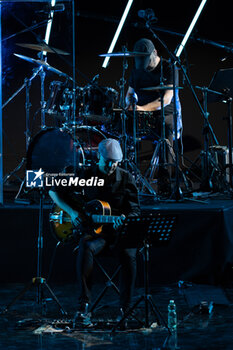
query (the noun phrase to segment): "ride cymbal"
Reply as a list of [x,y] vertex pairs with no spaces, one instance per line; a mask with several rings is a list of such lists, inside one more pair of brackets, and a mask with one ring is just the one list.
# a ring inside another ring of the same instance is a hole
[[72,78],[68,76],[68,75],[57,69],[51,66],[46,62],[41,60],[39,60],[26,56],[14,53],[15,56],[28,62],[33,63],[40,66],[44,66],[42,67],[44,68],[55,73],[56,74],[60,75],[58,76],[63,76],[72,80]]
[[[148,92],[152,91],[161,90],[173,90],[173,86],[159,85],[161,86],[149,87],[141,88],[140,90],[144,91],[148,91]],[[183,87],[176,87],[176,89],[183,89]]]

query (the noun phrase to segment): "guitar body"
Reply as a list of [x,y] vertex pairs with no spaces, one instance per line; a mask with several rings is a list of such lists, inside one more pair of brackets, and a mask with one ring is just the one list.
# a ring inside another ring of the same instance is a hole
[[50,225],[52,233],[56,240],[57,240],[63,243],[69,243],[73,242],[74,238],[74,229],[69,215],[59,207],[55,205],[52,210],[50,214]]
[[[88,202],[86,206],[85,207],[87,213],[91,213],[93,215],[107,216],[111,216],[111,208],[108,202],[106,202],[98,200],[94,200],[89,202]],[[101,234],[103,225],[101,225],[98,223],[96,224],[94,224],[94,233],[98,235],[99,234]]]
[[[50,220],[53,236],[59,241],[63,243],[68,243],[73,241],[76,235],[81,233],[79,228],[74,228],[72,224],[70,216],[64,211],[59,207],[55,205],[52,210],[50,214]],[[109,203],[102,201],[98,200],[94,200],[87,203],[84,208],[85,214],[85,219],[88,223],[89,220],[92,224],[93,230],[93,235],[99,235],[102,233],[103,223],[108,223],[111,215],[111,208]],[[93,223],[93,218],[97,220],[96,217],[100,219],[101,223]]]

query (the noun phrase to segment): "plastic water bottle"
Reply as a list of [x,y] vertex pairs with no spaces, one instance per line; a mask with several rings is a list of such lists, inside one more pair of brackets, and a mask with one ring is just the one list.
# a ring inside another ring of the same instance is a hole
[[177,331],[177,321],[176,306],[174,300],[170,300],[169,304],[168,305],[168,328],[170,329],[171,333],[173,333]]

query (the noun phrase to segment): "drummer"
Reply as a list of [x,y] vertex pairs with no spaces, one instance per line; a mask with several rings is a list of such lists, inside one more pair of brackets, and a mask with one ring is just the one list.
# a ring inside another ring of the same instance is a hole
[[[176,99],[174,99],[172,85],[173,87],[173,76],[171,64],[165,59],[161,58],[158,54],[152,41],[143,37],[135,43],[133,51],[147,53],[147,56],[135,56],[135,66],[132,71],[129,80],[129,85],[126,97],[126,105],[128,109],[132,109],[132,104],[135,100],[136,106],[136,110],[139,111],[153,112],[153,122],[155,130],[160,134],[161,126],[161,90],[163,94],[164,111],[166,128],[166,136],[173,147],[173,133],[174,129],[173,122],[173,116],[174,100],[177,102],[178,120],[177,119],[178,139],[182,128],[181,109],[178,94],[177,94]],[[147,91],[141,90],[144,88],[160,86],[162,84],[171,89]],[[163,80],[161,80],[161,72],[162,76]]]

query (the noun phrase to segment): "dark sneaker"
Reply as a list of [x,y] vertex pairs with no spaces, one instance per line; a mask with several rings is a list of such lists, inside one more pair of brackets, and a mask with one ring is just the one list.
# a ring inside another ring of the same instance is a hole
[[124,309],[122,308],[120,308],[120,313],[117,318],[116,320],[118,324],[119,322],[119,329],[121,330],[125,330],[127,327],[127,321],[126,317],[123,321],[122,319],[124,318],[125,314]]
[[73,328],[78,327],[92,327],[93,325],[91,321],[91,314],[92,313],[88,312],[88,308],[89,304],[85,303],[80,306],[74,317],[73,324]]

